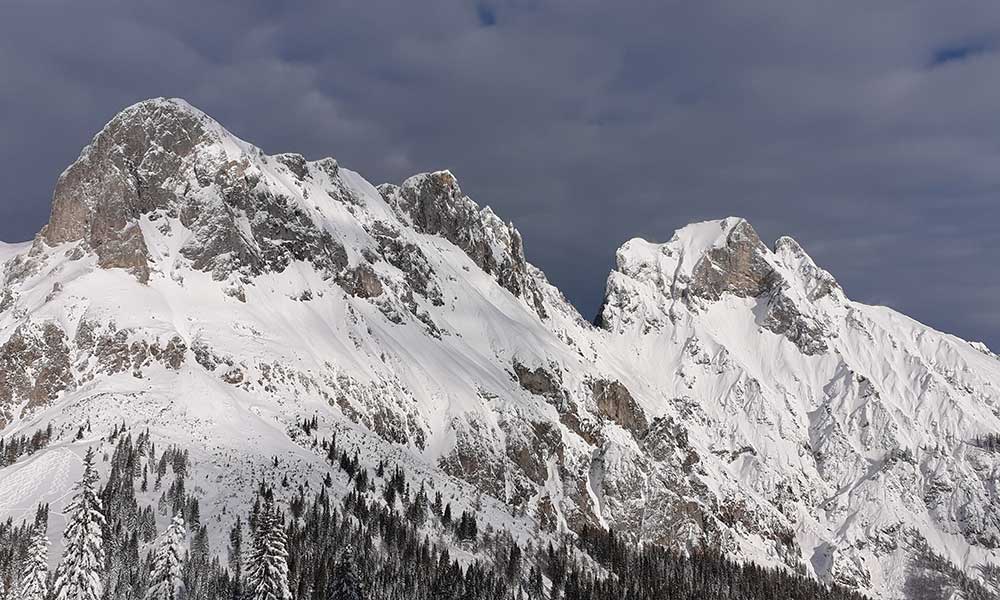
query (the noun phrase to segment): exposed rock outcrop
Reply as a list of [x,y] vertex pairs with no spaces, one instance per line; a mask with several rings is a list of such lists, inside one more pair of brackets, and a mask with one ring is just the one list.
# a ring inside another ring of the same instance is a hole
[[604,379],[591,380],[590,385],[599,414],[610,419],[632,433],[638,438],[642,438],[648,430],[649,425],[642,409],[626,387],[620,381],[611,381]]
[[[140,219],[175,218],[193,234],[180,251],[196,269],[210,272],[220,281],[236,273],[245,278],[269,271],[282,271],[294,260],[310,262],[330,276],[336,276],[348,263],[344,246],[316,224],[311,216],[282,190],[270,186],[262,176],[259,151],[248,145],[237,143],[215,122],[180,99],[158,99],[141,102],[119,113],[94,139],[57,183],[50,220],[40,236],[50,245],[81,240],[98,255],[100,268],[124,268],[145,283],[151,274],[150,254]],[[274,158],[292,176],[302,181],[311,174],[302,155],[286,154]],[[331,170],[326,162],[319,172],[328,178]]]
[[384,184],[378,188],[385,200],[409,220],[417,231],[443,237],[462,249],[482,270],[495,277],[498,283],[517,297],[522,298],[542,317],[546,316],[541,294],[534,279],[529,276],[520,234],[511,224],[506,224],[487,207],[483,208],[462,193],[454,176],[448,170],[412,176],[400,186]]
[[39,326],[25,325],[18,328],[0,348],[0,430],[15,417],[15,408],[24,401],[24,412],[46,406],[50,402],[56,399],[59,393],[75,385],[72,373],[66,335],[58,325],[47,321]]
[[693,270],[693,277],[688,290],[693,295],[713,301],[720,299],[723,294],[728,293],[741,297],[755,298],[769,291],[773,288],[777,275],[774,268],[765,257],[767,249],[752,226],[746,221],[741,219],[729,231],[724,244],[710,248],[696,263]]
[[783,335],[796,345],[804,354],[809,355],[819,354],[828,351],[827,338],[833,335],[828,325],[809,315],[803,313],[789,296],[779,289],[774,291],[767,300],[767,308],[762,325],[776,334]]
[[532,369],[515,360],[513,364],[514,373],[521,387],[533,394],[539,395],[554,401],[560,401],[566,398],[566,393],[562,386],[561,377],[558,371],[553,373],[541,366]]
[[84,240],[98,254],[101,265],[107,268],[127,268],[141,281],[147,281],[149,273],[147,248],[137,222],[140,216],[155,210],[172,206],[177,201],[177,190],[170,183],[199,144],[204,143],[209,134],[193,109],[178,101],[147,101],[122,111],[98,134],[76,162],[59,177],[54,194],[51,216],[41,235],[50,246],[69,241]]
[[381,282],[375,272],[369,264],[361,264],[354,268],[347,271],[346,275],[342,280],[342,286],[352,295],[363,298],[374,298],[383,294],[383,288]]

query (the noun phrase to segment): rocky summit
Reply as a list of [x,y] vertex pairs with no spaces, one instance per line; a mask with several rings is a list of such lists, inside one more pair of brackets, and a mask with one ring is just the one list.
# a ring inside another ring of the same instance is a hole
[[[888,599],[919,597],[929,589],[963,598],[969,582],[995,591],[1000,570],[1000,360],[988,348],[939,332],[884,307],[857,304],[791,237],[765,244],[748,221],[734,217],[683,226],[662,244],[634,238],[619,248],[597,319],[584,319],[530,262],[516,227],[467,197],[450,171],[418,174],[400,183],[374,186],[330,157],[312,162],[297,154],[267,155],[180,99],[152,99],[127,108],[112,119],[56,182],[49,224],[28,244],[0,244],[0,427],[6,440],[52,426],[48,445],[0,468],[0,516],[20,519],[39,502],[51,503],[50,536],[55,540],[87,447],[111,453],[113,431],[147,431],[158,446],[188,449],[192,484],[203,515],[231,514],[247,508],[239,491],[269,480],[290,496],[299,486],[346,495],[350,485],[325,481],[329,464],[319,440],[335,439],[369,469],[393,461],[460,511],[475,510],[481,525],[541,545],[596,529],[686,552],[703,548]],[[226,523],[204,519],[216,539],[225,539]],[[136,493],[155,504],[161,492],[151,487]]]

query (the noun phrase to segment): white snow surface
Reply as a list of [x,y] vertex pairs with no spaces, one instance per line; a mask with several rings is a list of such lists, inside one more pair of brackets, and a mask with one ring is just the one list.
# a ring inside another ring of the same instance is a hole
[[[337,432],[340,443],[359,448],[369,468],[382,458],[404,464],[412,481],[426,480],[458,509],[478,504],[485,522],[523,538],[544,537],[542,503],[552,502],[557,532],[588,510],[596,522],[648,540],[681,545],[708,535],[680,514],[679,498],[720,519],[714,540],[735,558],[801,569],[816,577],[855,586],[879,598],[902,598],[911,551],[906,540],[915,535],[975,578],[983,564],[1000,564],[1000,502],[996,486],[1000,457],[974,445],[975,437],[1000,432],[1000,360],[988,350],[929,328],[890,309],[855,303],[788,237],[761,255],[786,281],[786,293],[798,311],[825,326],[827,351],[808,355],[787,337],[761,326],[768,299],[724,295],[717,302],[687,301],[685,293],[698,259],[725,243],[738,217],[688,225],[663,244],[631,239],[618,252],[602,329],[585,322],[536,268],[528,268],[543,294],[544,318],[444,237],[420,233],[359,174],[340,168],[337,182],[315,166],[304,180],[200,113],[221,141],[205,152],[230,160],[248,159],[267,187],[280,190],[345,247],[352,267],[379,248],[371,225],[385,223],[425,255],[442,298],[440,306],[415,295],[418,308],[441,332],[435,337],[424,322],[402,309],[400,324],[387,317],[408,286],[405,272],[381,259],[371,264],[386,288],[381,298],[354,297],[304,260],[245,281],[196,270],[180,251],[192,236],[176,215],[146,215],[139,221],[153,268],[147,285],[121,269],[101,269],[92,253],[74,258],[75,244],[0,244],[5,274],[30,261],[29,275],[5,284],[15,302],[0,314],[0,344],[20,329],[55,323],[68,339],[73,382],[51,402],[29,408],[28,398],[15,398],[15,417],[1,434],[29,433],[52,422],[58,435],[49,447],[0,470],[0,517],[29,517],[38,501],[53,504],[49,535],[56,541],[63,526],[60,515],[88,444],[110,453],[107,432],[124,420],[135,433],[148,428],[158,448],[173,443],[190,449],[203,516],[241,510],[256,480],[288,478],[316,489],[329,467],[294,422],[317,415],[320,439]],[[547,423],[561,440],[562,452],[544,452],[546,475],[516,511],[517,479],[511,476],[500,493],[443,466],[470,439],[485,462],[506,460],[504,448],[535,423]],[[184,341],[184,361],[176,370],[154,359],[112,373],[76,342],[84,322],[100,332],[121,332],[130,347]],[[600,412],[588,386],[595,378],[623,383],[650,424],[670,423],[687,438],[642,436]],[[559,374],[565,406],[522,388],[515,376],[514,363]],[[589,441],[567,423],[565,404],[601,431]],[[357,202],[345,203],[326,192],[341,185]],[[229,522],[211,520],[217,547]],[[74,441],[78,426],[90,422],[90,434]]]
[[4,263],[11,258],[26,251],[30,245],[30,242],[14,243],[8,243],[0,241],[0,264]]

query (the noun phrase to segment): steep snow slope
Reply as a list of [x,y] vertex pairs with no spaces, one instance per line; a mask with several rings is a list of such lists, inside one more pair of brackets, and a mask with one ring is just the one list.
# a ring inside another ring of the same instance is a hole
[[618,336],[619,353],[670,357],[670,365],[646,372],[653,386],[669,397],[691,399],[690,435],[697,429],[705,451],[726,458],[729,474],[781,512],[812,572],[887,595],[900,588],[909,574],[901,557],[913,539],[925,538],[933,548],[970,571],[997,559],[996,455],[975,446],[975,438],[996,432],[1000,362],[979,347],[934,331],[888,309],[849,302],[830,275],[815,266],[793,240],[781,238],[773,251],[763,246],[743,221],[731,218],[711,224],[727,241],[704,234],[707,223],[681,229],[668,244],[656,245],[634,240],[619,250],[617,271],[611,276],[601,322]]
[[765,247],[747,221],[735,218],[689,225],[663,245],[634,239],[620,248],[597,327],[587,324],[525,257],[517,230],[463,195],[454,177],[444,170],[376,188],[332,159],[309,162],[295,154],[268,156],[181,100],[156,99],[127,108],[110,122],[57,182],[50,223],[30,245],[0,246],[4,285],[0,301],[0,421],[5,436],[54,423],[58,438],[50,447],[0,471],[0,513],[19,516],[43,499],[60,506],[83,452],[122,420],[161,441],[191,448],[204,513],[237,510],[241,493],[263,477],[317,485],[327,470],[321,452],[293,426],[299,418],[317,416],[321,431],[362,449],[367,463],[394,459],[459,505],[478,505],[486,521],[525,538],[596,525],[667,545],[714,544],[739,557],[781,565],[888,597],[902,597],[923,542],[970,573],[1000,560],[996,456],[975,440],[1000,430],[1000,361],[985,349],[927,328],[887,309],[853,303],[790,237]]

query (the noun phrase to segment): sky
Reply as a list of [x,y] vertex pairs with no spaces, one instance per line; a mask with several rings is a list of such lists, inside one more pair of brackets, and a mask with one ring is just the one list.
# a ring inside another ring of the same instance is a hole
[[487,2],[399,1],[195,2],[4,0],[0,37],[0,241],[29,240],[47,220],[54,181],[97,131],[121,108],[151,96],[183,97],[268,153],[299,152],[311,159],[333,156],[374,183],[401,181],[413,173],[448,168],[456,175],[464,192],[520,228],[528,256],[588,318],[597,311],[616,248],[633,236],[664,242],[685,223],[734,215],[748,218],[766,242],[790,234],[858,301],[888,305],[932,326],[1000,349],[1000,2],[814,2],[520,0]]

